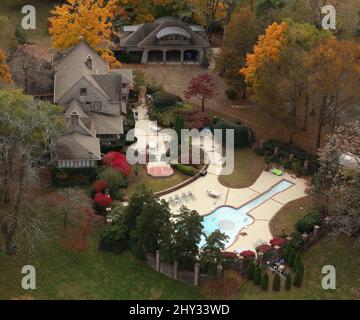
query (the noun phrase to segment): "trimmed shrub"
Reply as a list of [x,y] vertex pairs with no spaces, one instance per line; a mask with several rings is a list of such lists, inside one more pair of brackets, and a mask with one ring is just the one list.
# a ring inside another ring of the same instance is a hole
[[280,287],[281,283],[280,276],[276,273],[274,276],[272,286],[273,291],[280,291]]
[[322,215],[319,211],[320,210],[312,210],[306,215],[297,221],[296,225],[295,227],[297,231],[303,234],[304,233],[308,233],[312,232],[315,225],[321,225],[323,220]]
[[299,254],[296,254],[294,259],[293,268],[296,270],[298,267],[300,263],[301,265],[301,258]]
[[256,266],[254,276],[254,284],[256,285],[260,285],[261,281],[262,273],[261,267],[260,266]]
[[293,250],[291,250],[289,254],[288,260],[288,264],[292,269],[294,266],[294,264],[296,256],[297,255],[295,251]]
[[304,244],[304,241],[301,233],[299,232],[295,232],[292,234],[292,238],[290,242],[290,245],[294,250],[298,250],[302,248]]
[[100,234],[99,250],[108,251],[112,252],[119,253],[126,249],[128,247],[127,230],[125,226],[121,224],[117,224],[106,227]]
[[107,181],[111,196],[115,199],[119,199],[119,201],[122,197],[122,193],[120,189],[125,188],[126,188],[128,184],[127,181],[119,171],[114,169],[110,167],[108,167],[101,171],[99,175],[100,179]]
[[56,166],[52,166],[51,168],[52,182],[53,186],[58,187],[65,187],[80,186],[87,185],[91,183],[97,179],[98,175],[98,168],[59,168]]
[[96,181],[95,181],[93,185],[93,190],[96,192],[94,193],[103,192],[108,186],[108,185],[107,181],[103,180],[98,180]]
[[255,263],[252,261],[249,265],[247,271],[247,279],[251,281],[254,279],[255,271]]
[[248,250],[244,250],[246,251],[243,251],[239,254],[245,258],[255,258],[256,254],[254,251]]
[[261,288],[264,290],[268,290],[269,284],[269,276],[266,272],[262,277],[261,282]]
[[167,110],[173,107],[176,107],[178,100],[176,96],[172,94],[163,91],[159,91],[155,93],[153,101],[153,105],[154,109],[158,111],[162,111]]
[[110,206],[112,203],[112,199],[110,195],[107,195],[100,192],[96,193],[96,194],[94,199],[97,204],[101,207],[105,208]]
[[282,246],[286,243],[286,239],[280,238],[274,238],[271,240],[270,241],[271,246],[275,247],[276,246],[277,246],[281,247]]
[[176,169],[182,173],[186,175],[193,176],[195,176],[199,171],[195,168],[191,166],[180,164],[171,164],[171,167]]
[[105,165],[113,168],[116,170],[120,171],[123,176],[126,177],[130,175],[132,168],[130,164],[128,162],[125,154],[119,152],[113,151],[104,155],[103,159],[102,160]]
[[291,275],[289,273],[286,277],[285,284],[285,289],[288,291],[291,289],[292,283]]
[[235,89],[231,88],[230,88],[228,89],[227,89],[225,93],[226,93],[227,97],[231,100],[235,100],[237,95],[237,91]]
[[300,287],[302,284],[304,273],[303,265],[301,264],[300,264],[297,269],[296,272],[295,276],[294,283],[293,283],[295,287]]
[[[235,148],[244,148],[249,147],[254,140],[254,135],[251,129],[243,125],[232,124],[227,122],[224,120],[220,120],[213,126],[215,130],[216,129],[220,129],[225,131],[227,129],[233,129],[234,131],[234,144]],[[223,139],[223,143],[226,144],[226,134],[222,134]]]

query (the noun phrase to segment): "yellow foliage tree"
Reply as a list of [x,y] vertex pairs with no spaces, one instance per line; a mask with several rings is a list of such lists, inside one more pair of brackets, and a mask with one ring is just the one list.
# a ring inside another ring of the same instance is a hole
[[0,80],[2,80],[8,83],[11,83],[12,81],[10,70],[6,62],[6,58],[7,58],[5,53],[1,48],[0,50]]
[[64,4],[56,6],[51,12],[54,16],[49,19],[49,30],[52,40],[52,47],[62,50],[77,44],[82,38],[92,48],[101,54],[102,58],[108,62],[111,68],[120,66],[110,49],[106,49],[110,44],[110,38],[113,27],[112,20],[116,14],[122,14],[121,8],[116,6],[116,0],[111,0],[107,1],[101,0],[68,0]]
[[259,79],[257,76],[258,71],[259,71],[264,63],[270,60],[275,61],[279,58],[281,50],[285,44],[287,39],[286,34],[288,27],[287,22],[283,22],[279,24],[275,22],[266,29],[265,34],[260,36],[258,42],[254,47],[254,53],[247,55],[246,62],[246,66],[240,70],[240,73],[244,75],[247,83],[255,89],[261,84]]

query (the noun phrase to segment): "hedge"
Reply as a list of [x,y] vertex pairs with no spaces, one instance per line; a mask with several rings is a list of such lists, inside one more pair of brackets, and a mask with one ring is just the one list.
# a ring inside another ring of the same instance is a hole
[[303,234],[304,233],[309,233],[313,231],[314,226],[319,225],[320,227],[321,223],[322,225],[323,219],[322,215],[319,210],[315,209],[313,210],[312,210],[306,215],[298,220],[295,227],[297,231]]
[[181,164],[171,164],[171,167],[176,169],[182,173],[186,175],[193,176],[195,176],[200,171],[195,168],[194,167]]
[[213,125],[213,129],[219,129],[223,130],[222,139],[223,139],[223,143],[225,146],[226,142],[226,129],[233,129],[234,131],[234,144],[235,148],[245,148],[250,146],[254,140],[254,135],[252,130],[246,126],[242,124],[234,124],[227,122],[224,120],[219,120],[214,124]]
[[247,270],[247,279],[251,281],[254,279],[255,269],[255,263],[252,261],[249,265],[248,269]]
[[264,290],[268,290],[269,284],[269,276],[268,274],[264,274],[261,280],[261,288]]
[[256,266],[255,270],[254,279],[254,284],[259,285],[261,284],[262,271],[260,266]]
[[99,250],[108,251],[117,253],[121,252],[127,248],[128,246],[127,230],[124,224],[115,224],[115,225],[109,226],[104,229],[101,233],[100,235]]
[[[319,167],[319,163],[316,155],[308,153],[304,150],[289,143],[284,143],[278,140],[271,139],[264,142],[261,146],[254,149],[255,153],[260,156],[265,156],[269,163],[271,162],[278,163],[288,169],[294,170],[298,174],[302,176],[310,175],[315,173]],[[308,166],[309,167],[305,168],[305,161],[308,161]],[[291,153],[293,156],[292,160],[290,160]],[[279,151],[275,154],[276,149]]]
[[289,273],[286,277],[285,284],[285,289],[288,291],[291,289],[292,283],[291,275]]
[[159,91],[155,93],[154,98],[152,103],[155,110],[160,111],[168,110],[168,109],[172,107],[176,107],[178,100],[177,96],[174,95],[163,91]]
[[279,291],[280,289],[281,282],[280,277],[280,276],[276,273],[273,279],[272,287],[273,291]]
[[98,176],[98,168],[95,167],[91,168],[59,168],[56,166],[51,166],[52,184],[56,187],[67,187],[87,185],[97,180]]

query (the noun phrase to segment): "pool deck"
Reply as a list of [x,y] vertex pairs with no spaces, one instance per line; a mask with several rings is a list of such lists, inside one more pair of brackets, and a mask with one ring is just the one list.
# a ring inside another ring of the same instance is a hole
[[[270,172],[263,171],[254,184],[248,188],[236,189],[226,187],[219,182],[218,177],[222,167],[211,164],[207,175],[199,179],[177,191],[166,195],[160,198],[166,200],[176,195],[180,196],[182,192],[188,193],[190,191],[195,195],[195,201],[189,201],[185,204],[189,209],[198,211],[200,215],[206,215],[210,213],[220,206],[228,205],[237,208],[243,205],[267,191],[282,180],[287,180],[295,184],[288,189],[276,195],[259,206],[249,213],[256,221],[252,224],[239,231],[246,233],[246,236],[238,236],[236,241],[229,246],[225,251],[234,251],[240,248],[244,250],[253,250],[260,241],[268,242],[273,238],[269,228],[269,222],[284,205],[294,200],[305,197],[306,181],[301,178],[297,178],[286,173],[280,177],[276,176]],[[207,189],[221,193],[220,199],[210,198],[207,193]],[[178,214],[179,206],[173,206],[171,209],[174,215]]]

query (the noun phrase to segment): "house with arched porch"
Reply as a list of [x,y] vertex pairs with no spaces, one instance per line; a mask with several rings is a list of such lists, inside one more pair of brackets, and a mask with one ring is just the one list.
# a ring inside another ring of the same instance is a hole
[[131,60],[144,64],[199,64],[210,45],[203,27],[183,22],[179,17],[164,17],[158,19],[151,23],[147,23],[131,26],[123,26],[123,33],[120,37],[120,55],[127,55]]

